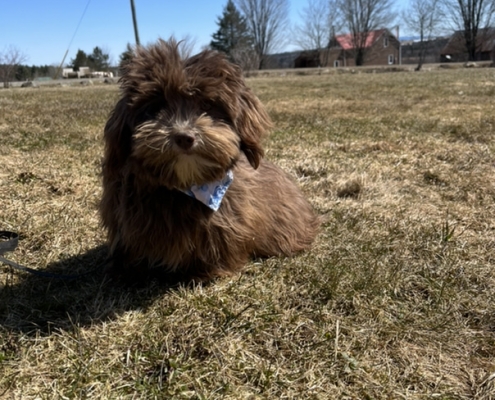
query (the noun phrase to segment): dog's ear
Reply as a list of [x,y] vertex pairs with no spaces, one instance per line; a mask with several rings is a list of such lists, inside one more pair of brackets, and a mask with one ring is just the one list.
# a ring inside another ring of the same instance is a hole
[[105,126],[104,130],[105,152],[103,164],[103,170],[105,178],[113,179],[117,178],[119,172],[125,163],[131,152],[131,138],[132,132],[126,117],[129,115],[126,97],[122,97],[118,102],[114,108]]
[[220,102],[228,113],[235,129],[241,140],[241,149],[253,167],[257,168],[264,154],[261,143],[262,139],[266,136],[268,129],[272,127],[271,121],[263,106],[259,100],[245,84],[240,67],[228,61],[225,56],[214,51],[206,50],[186,60],[184,64],[189,80],[190,86],[207,98]]
[[260,161],[264,154],[261,141],[267,135],[267,131],[273,126],[271,120],[260,101],[251,91],[249,88],[245,87],[240,94],[239,105],[239,113],[235,122],[235,126],[241,140],[241,149],[254,169],[258,168]]

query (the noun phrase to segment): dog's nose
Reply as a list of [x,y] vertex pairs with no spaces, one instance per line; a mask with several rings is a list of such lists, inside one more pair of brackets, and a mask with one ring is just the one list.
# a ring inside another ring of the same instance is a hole
[[174,135],[173,139],[177,146],[184,150],[188,150],[194,145],[195,141],[195,137],[193,134],[185,133],[179,133]]

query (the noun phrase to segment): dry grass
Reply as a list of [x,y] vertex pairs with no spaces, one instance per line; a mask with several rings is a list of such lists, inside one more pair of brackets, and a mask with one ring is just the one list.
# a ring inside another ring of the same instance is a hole
[[106,253],[95,207],[100,193],[98,167],[102,151],[101,132],[107,115],[117,95],[116,87],[13,89],[0,91],[0,200],[0,228],[21,232],[20,248],[8,255],[14,261],[44,270],[68,273],[92,271],[77,281],[60,281],[28,276],[0,265],[0,398],[137,398],[250,399],[306,398],[323,399],[495,399],[495,248],[494,69],[413,72],[250,78],[249,83],[267,106],[277,127],[266,144],[268,157],[296,176],[325,223],[313,250],[292,259],[255,260],[240,276],[190,288],[166,288],[153,283],[144,288],[128,289],[105,280],[100,269]]

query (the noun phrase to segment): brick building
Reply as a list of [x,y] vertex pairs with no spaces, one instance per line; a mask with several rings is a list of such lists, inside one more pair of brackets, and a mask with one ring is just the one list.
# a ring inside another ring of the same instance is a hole
[[[452,36],[441,52],[441,62],[464,62],[468,61],[469,57],[465,42],[463,31],[456,31]],[[484,29],[479,29],[476,39],[476,48],[475,61],[486,61],[494,59],[495,49],[495,28],[486,28]]]
[[[387,29],[371,31],[367,36],[364,47],[364,57],[362,65],[366,66],[375,65],[388,65],[399,64],[400,50],[400,41]],[[329,47],[320,51],[321,66],[345,67],[355,66],[355,59],[356,49],[353,42],[352,34],[334,36],[330,41]]]

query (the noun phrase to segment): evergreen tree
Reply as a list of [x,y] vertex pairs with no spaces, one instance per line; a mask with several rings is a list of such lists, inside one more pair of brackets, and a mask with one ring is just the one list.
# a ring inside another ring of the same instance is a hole
[[76,71],[78,71],[80,67],[90,66],[88,64],[88,57],[86,53],[82,50],[78,49],[78,51],[75,58],[71,60],[68,66],[73,68]]
[[75,58],[71,60],[68,66],[73,68],[76,71],[78,71],[80,67],[88,67],[95,71],[106,71],[110,68],[109,61],[110,55],[104,52],[100,47],[96,46],[91,54],[87,54],[82,50],[79,49],[77,53]]
[[133,48],[130,43],[127,43],[126,49],[119,57],[119,67],[122,68],[125,64],[131,60],[134,54],[134,52]]
[[32,78],[31,70],[28,66],[24,65],[20,65],[16,67],[15,76],[15,80],[20,81],[24,81],[31,80]]
[[245,19],[236,8],[232,0],[228,0],[227,4],[223,11],[223,15],[218,18],[217,24],[219,27],[218,31],[212,35],[213,40],[211,41],[210,46],[214,49],[225,53],[231,60],[235,61],[235,54],[237,52],[252,48],[252,38],[249,32]]
[[93,49],[93,53],[88,56],[89,66],[95,71],[107,71],[109,68],[109,54],[104,53],[102,49],[97,46]]

